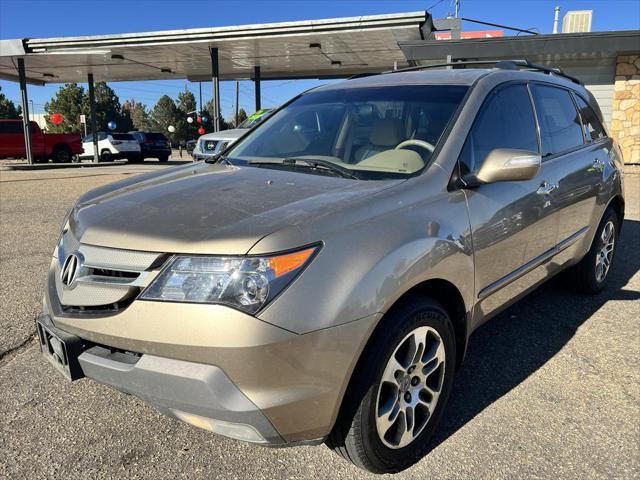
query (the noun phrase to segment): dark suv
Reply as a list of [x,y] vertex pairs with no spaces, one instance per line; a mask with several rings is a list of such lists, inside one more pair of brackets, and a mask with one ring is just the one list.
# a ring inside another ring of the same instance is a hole
[[150,132],[132,131],[128,133],[133,135],[140,145],[141,151],[141,159],[143,160],[147,158],[156,158],[161,162],[166,162],[171,154],[171,148],[168,140],[162,133]]

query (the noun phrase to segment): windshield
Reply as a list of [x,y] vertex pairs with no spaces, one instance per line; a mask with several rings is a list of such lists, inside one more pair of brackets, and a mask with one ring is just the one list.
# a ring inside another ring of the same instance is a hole
[[[334,165],[360,179],[378,179],[403,177],[420,172],[428,164],[436,145],[467,90],[466,86],[426,85],[407,85],[382,87],[350,88],[313,92],[304,95],[282,109],[230,150],[226,159],[232,163],[290,169],[307,173],[320,173],[302,165],[313,165],[313,160]],[[324,168],[321,174],[328,174]]]

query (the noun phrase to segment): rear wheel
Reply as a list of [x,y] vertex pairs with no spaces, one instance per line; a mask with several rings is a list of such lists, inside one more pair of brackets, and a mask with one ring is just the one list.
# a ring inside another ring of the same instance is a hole
[[65,145],[55,147],[52,156],[54,163],[70,163],[73,156],[69,147]]
[[168,155],[162,155],[164,156],[160,156],[159,159],[160,162],[167,162],[169,157]]
[[112,153],[108,150],[103,150],[100,155],[100,159],[98,159],[102,162],[111,162],[113,161],[113,157]]
[[356,368],[335,425],[327,441],[327,445],[347,460],[364,469],[377,473],[389,473],[404,470],[421,459],[429,450],[429,441],[441,417],[452,386],[455,363],[455,344],[452,324],[444,308],[434,300],[422,298],[411,298],[390,312],[370,342]]
[[612,208],[608,208],[605,213],[596,233],[589,251],[581,261],[568,272],[572,279],[572,284],[578,292],[587,293],[597,293],[603,290],[606,284],[617,246],[619,229],[619,218],[616,212]]

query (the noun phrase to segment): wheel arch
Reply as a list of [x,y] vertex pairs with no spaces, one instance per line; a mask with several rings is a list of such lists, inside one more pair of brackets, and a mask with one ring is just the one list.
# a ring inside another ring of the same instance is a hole
[[468,322],[470,317],[468,314],[462,294],[454,284],[447,280],[439,278],[435,278],[426,280],[412,287],[401,295],[391,306],[387,311],[374,330],[372,337],[379,328],[383,328],[384,320],[385,316],[394,310],[394,308],[413,296],[428,297],[441,303],[447,312],[452,322],[454,330],[456,343],[456,369],[459,369],[463,362],[466,350],[469,333],[469,329]]
[[619,230],[621,230],[624,219],[625,204],[624,200],[621,195],[617,194],[609,201],[608,206],[604,209],[605,213],[608,208],[612,208],[616,213],[618,217],[619,223]]

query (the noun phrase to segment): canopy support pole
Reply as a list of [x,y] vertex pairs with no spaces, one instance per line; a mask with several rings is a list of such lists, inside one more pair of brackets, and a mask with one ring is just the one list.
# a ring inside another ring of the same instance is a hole
[[219,67],[218,48],[214,47],[210,47],[212,81],[213,97],[213,105],[214,109],[213,116],[213,129],[215,133],[220,130],[220,107],[219,74]]
[[97,131],[96,116],[96,107],[94,87],[94,78],[92,73],[88,73],[88,78],[89,99],[90,103],[90,116],[91,128],[93,147],[93,162],[98,163],[99,159]]
[[33,165],[33,157],[31,139],[31,134],[29,122],[29,111],[26,76],[23,58],[17,58],[18,65],[18,69],[20,88],[21,92],[22,112],[23,126],[25,145],[25,150],[28,163]]
[[261,109],[261,71],[260,66],[255,66],[254,69],[255,94],[255,110],[258,111]]

